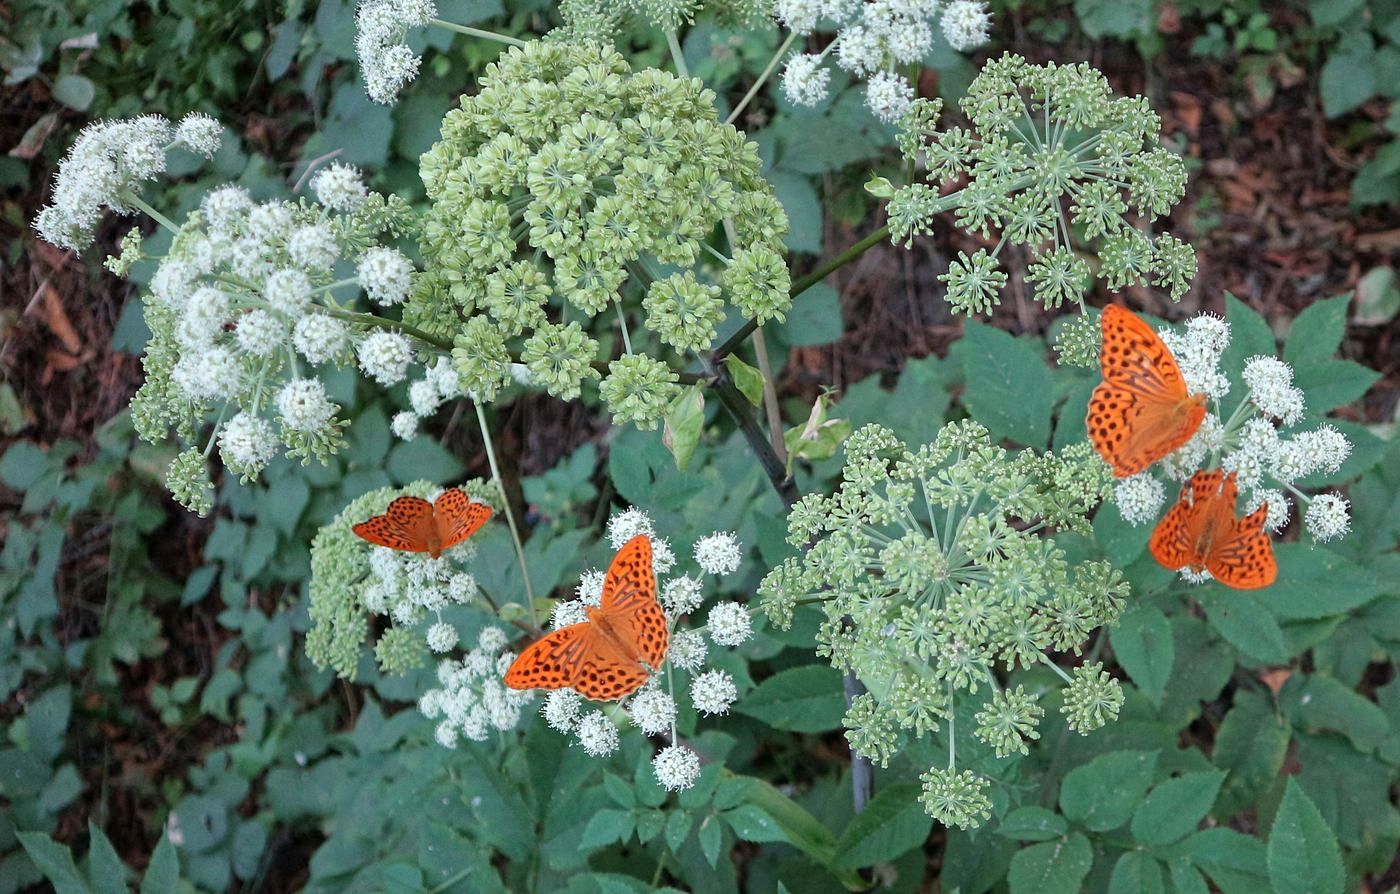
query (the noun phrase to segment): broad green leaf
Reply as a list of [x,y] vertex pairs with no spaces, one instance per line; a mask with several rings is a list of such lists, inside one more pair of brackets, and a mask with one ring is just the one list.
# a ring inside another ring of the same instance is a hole
[[1085,33],[1095,39],[1106,37],[1132,39],[1151,33],[1153,25],[1153,12],[1150,0],[1075,0],[1074,6],[1076,15]]
[[752,842],[787,842],[787,836],[776,820],[755,804],[741,804],[736,808],[721,814],[739,839]]
[[1283,354],[1283,359],[1296,368],[1323,363],[1333,359],[1341,345],[1345,332],[1350,295],[1342,295],[1333,298],[1316,301],[1307,306],[1293,321],[1286,338]]
[[1330,676],[1316,673],[1305,678],[1293,677],[1280,695],[1280,700],[1293,705],[1296,723],[1305,728],[1320,728],[1337,730],[1347,737],[1358,751],[1366,753],[1376,749],[1391,733],[1390,724],[1384,712],[1373,702]]
[[1309,0],[1307,5],[1310,14],[1315,24],[1324,27],[1330,27],[1340,25],[1355,13],[1366,5],[1366,0]]
[[1376,93],[1374,58],[1371,53],[1350,52],[1331,54],[1323,66],[1320,76],[1319,86],[1324,112],[1328,118],[1337,117],[1356,108]]
[[460,460],[434,438],[424,435],[396,444],[389,452],[386,468],[397,484],[403,485],[421,479],[444,485],[462,475],[464,467]]
[[693,827],[695,815],[688,811],[674,811],[666,815],[664,829],[667,847],[673,852],[679,851]]
[[1038,843],[1018,851],[1012,859],[1007,877],[1012,894],[1077,894],[1092,865],[1093,853],[1088,839],[1076,831],[1065,839]]
[[1231,405],[1243,400],[1247,390],[1242,385],[1241,371],[1246,358],[1256,355],[1275,356],[1277,351],[1276,339],[1273,332],[1266,321],[1250,307],[1227,292],[1226,296],[1226,320],[1230,327],[1230,342],[1222,357],[1220,366],[1228,375],[1231,385],[1228,401]]
[[1109,561],[1119,567],[1125,567],[1143,554],[1154,527],[1149,524],[1134,526],[1123,519],[1116,503],[1108,502],[1100,506],[1093,520],[1094,540]]
[[1294,780],[1290,778],[1269,835],[1267,849],[1268,876],[1276,894],[1339,894],[1344,890],[1345,872],[1335,837],[1314,805]]
[[841,674],[828,664],[811,664],[782,671],[765,680],[736,704],[733,710],[757,719],[774,728],[799,732],[822,732],[840,727],[845,711]]
[[1369,571],[1324,547],[1300,543],[1287,543],[1274,546],[1279,569],[1277,582],[1259,594],[1265,603],[1280,620],[1314,619],[1347,612],[1368,602],[1386,590],[1386,584]]
[[87,855],[88,875],[93,890],[99,894],[129,894],[126,880],[128,872],[104,831],[89,819],[88,823],[89,839],[89,850]]
[[588,821],[579,844],[580,849],[593,850],[617,841],[625,842],[631,836],[635,826],[634,818],[629,811],[608,808],[596,812]]
[[702,852],[712,868],[718,861],[722,840],[722,822],[717,815],[707,815],[701,821],[698,838]]
[[1117,751],[1098,757],[1066,774],[1060,788],[1059,799],[1061,810],[1067,818],[1092,831],[1108,831],[1126,823],[1150,786],[1156,767],[1158,751]]
[[1300,367],[1295,370],[1294,384],[1306,393],[1306,408],[1310,413],[1319,414],[1350,404],[1359,399],[1380,379],[1382,374],[1349,360],[1334,360],[1323,363]]
[[1174,890],[1174,894],[1210,894],[1209,886],[1200,872],[1187,857],[1182,856],[1174,858],[1168,862],[1168,867],[1171,884]]
[[919,799],[921,787],[914,783],[897,783],[880,789],[862,812],[853,818],[838,841],[834,861],[837,865],[853,869],[891,861],[919,846],[927,839],[932,827],[932,820],[925,811]]
[[0,483],[15,491],[24,492],[44,475],[48,468],[47,456],[44,451],[29,441],[15,441],[0,458]]
[[56,842],[45,833],[37,832],[18,832],[17,836],[29,858],[54,887],[56,894],[94,894],[85,879],[79,872],[68,847]]
[[1225,591],[1221,588],[1208,585],[1195,592],[1197,602],[1205,609],[1210,626],[1224,639],[1247,656],[1262,663],[1278,664],[1285,663],[1291,656],[1275,617],[1252,593],[1240,591]]
[[1130,828],[1133,838],[1144,845],[1166,845],[1184,838],[1193,832],[1212,807],[1225,774],[1221,772],[1200,772],[1185,774],[1156,785],[1134,813]]
[[91,105],[96,93],[95,86],[89,78],[75,74],[66,74],[57,78],[54,82],[52,92],[53,98],[72,109],[79,112],[87,111]]
[[1161,894],[1164,890],[1161,867],[1157,860],[1142,851],[1127,851],[1120,856],[1114,866],[1109,883],[1108,894]]
[[612,800],[621,807],[629,810],[636,806],[636,797],[631,786],[615,774],[610,772],[605,772],[603,776],[604,789]]
[[1195,864],[1226,894],[1257,894],[1269,890],[1263,841],[1226,827],[1215,827],[1197,832],[1184,843],[1184,849]]
[[796,347],[827,344],[840,338],[844,330],[838,294],[833,287],[825,283],[817,283],[798,296],[794,301],[782,330],[784,340],[790,345]]
[[1171,676],[1174,659],[1174,644],[1171,624],[1156,606],[1140,603],[1122,615],[1118,624],[1110,630],[1110,643],[1119,662],[1141,691],[1156,703],[1160,701]]
[[789,230],[784,240],[789,250],[795,252],[821,253],[823,246],[823,209],[809,177],[780,171],[771,171],[766,176],[788,217]]
[[1026,806],[1015,809],[1006,815],[995,830],[997,835],[1021,841],[1044,841],[1061,837],[1066,833],[1068,828],[1064,818],[1050,810],[1037,806]]
[[175,894],[179,871],[179,861],[174,847],[169,838],[168,832],[164,832],[153,853],[140,886],[140,894]]
[[1291,731],[1286,721],[1275,713],[1267,699],[1246,690],[1238,690],[1233,705],[1216,732],[1211,762],[1228,773],[1213,813],[1222,819],[1230,817],[1251,805],[1276,779],[1281,769],[1291,737]]
[[1016,338],[994,327],[969,319],[965,325],[965,343],[964,365],[966,384],[963,402],[975,418],[989,428],[995,436],[1008,438],[1026,446],[1042,448],[1048,443],[1054,397],[1050,373],[1044,358],[1042,344],[1037,340]]

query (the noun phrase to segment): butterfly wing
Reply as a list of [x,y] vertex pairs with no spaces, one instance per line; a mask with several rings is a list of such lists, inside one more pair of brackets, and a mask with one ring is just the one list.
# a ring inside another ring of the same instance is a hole
[[491,508],[485,504],[472,502],[465,492],[458,488],[448,488],[438,497],[434,507],[435,521],[442,551],[461,543],[482,527],[492,514]]
[[1105,308],[1101,320],[1103,342],[1099,358],[1103,380],[1091,396],[1086,424],[1091,441],[1119,478],[1136,474],[1188,442],[1206,416],[1204,398],[1188,393],[1184,377],[1167,347],[1145,322],[1120,306],[1112,305]]
[[411,496],[401,496],[392,501],[384,513],[352,526],[352,531],[359,537],[377,545],[410,552],[428,552],[430,539],[434,531],[434,506],[426,500]]
[[558,629],[544,636],[529,646],[516,657],[504,677],[505,684],[511,689],[557,689],[572,686],[596,638],[596,633],[588,621]]
[[622,650],[602,636],[596,636],[584,655],[577,675],[571,686],[584,697],[598,701],[612,701],[629,694],[644,684],[650,676],[635,658],[629,658]]
[[1270,538],[1262,529],[1267,515],[1267,504],[1263,504],[1253,512],[1234,522],[1228,535],[1215,545],[1205,559],[1206,569],[1221,583],[1236,589],[1258,589],[1271,585],[1277,578],[1277,566]]
[[614,557],[606,574],[601,600],[601,608],[609,624],[627,647],[633,649],[638,657],[653,669],[660,667],[668,648],[669,626],[657,599],[657,590],[650,539],[645,535],[637,535],[625,544]]
[[1181,489],[1178,501],[1158,523],[1149,541],[1149,549],[1156,560],[1165,567],[1174,570],[1189,566],[1195,568],[1203,568],[1206,558],[1201,549],[1201,543],[1209,521],[1228,491],[1230,520],[1233,520],[1235,489],[1233,477],[1227,480],[1220,470],[1210,472],[1198,471]]

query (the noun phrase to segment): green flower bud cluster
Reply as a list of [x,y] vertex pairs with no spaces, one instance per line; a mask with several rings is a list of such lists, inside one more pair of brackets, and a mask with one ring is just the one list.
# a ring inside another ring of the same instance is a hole
[[[473,601],[478,587],[469,569],[477,548],[470,539],[432,560],[427,554],[406,553],[370,544],[352,531],[352,526],[385,511],[392,499],[406,495],[430,499],[441,489],[428,481],[416,481],[401,489],[379,488],[356,498],[315,535],[311,545],[310,628],[307,635],[306,652],[319,668],[331,668],[342,678],[353,681],[370,635],[372,616],[384,618],[373,651],[378,665],[385,673],[404,673],[425,663],[430,650],[445,651],[433,627],[443,626],[441,611],[449,606]],[[462,485],[475,502],[492,503],[495,490],[488,482],[478,480]]]
[[[783,317],[791,302],[783,242],[788,220],[760,172],[756,147],[715,115],[714,94],[696,82],[657,70],[631,71],[621,54],[599,45],[549,41],[509,49],[483,72],[480,91],[444,118],[441,140],[422,158],[421,173],[431,204],[422,227],[421,244],[426,263],[405,309],[405,321],[454,343],[453,358],[463,390],[490,401],[512,380],[512,358],[520,358],[534,382],[563,400],[577,397],[606,361],[614,361],[600,389],[617,416],[653,428],[679,392],[674,377],[656,367],[669,356],[708,350],[729,307],[761,320]],[[613,360],[619,337],[629,358]]]
[[[998,239],[994,250],[959,254],[941,280],[947,285],[947,299],[958,312],[985,313],[998,303],[1007,278],[998,257],[1007,244],[1024,246],[1032,259],[1025,277],[1047,309],[1078,302],[1095,276],[1111,289],[1152,283],[1180,300],[1197,271],[1193,248],[1170,235],[1151,236],[1147,228],[1183,198],[1187,175],[1182,159],[1159,145],[1160,120],[1142,97],[1115,97],[1103,76],[1089,65],[1035,65],[1010,53],[986,64],[960,104],[970,126],[938,127],[940,101],[919,100],[903,121],[900,145],[907,160],[925,165],[927,181],[899,188],[889,202],[890,229],[896,243],[931,231],[935,217],[951,211],[957,224],[970,232]],[[950,179],[962,182],[961,188],[944,195],[939,186]],[[1097,263],[1080,255],[1089,242],[1097,247]]]
[[[1027,752],[1027,741],[1037,739],[1043,711],[1036,692],[1003,682],[1012,671],[1045,665],[1067,682],[1064,713],[1074,730],[1093,730],[1117,714],[1117,682],[1080,668],[1070,677],[1047,654],[1078,650],[1094,629],[1117,620],[1129,590],[1120,573],[1104,561],[1072,561],[1050,532],[1088,532],[1090,512],[1111,492],[1112,476],[1092,452],[1079,445],[1057,454],[1002,450],[980,424],[969,420],[945,426],[931,444],[911,449],[881,425],[867,425],[848,438],[842,484],[833,495],[808,495],[789,513],[789,542],[808,551],[771,571],[758,588],[762,607],[777,626],[790,626],[796,605],[820,601],[825,618],[819,630],[817,648],[838,670],[855,674],[869,692],[853,701],[846,718],[851,748],[884,766],[906,741],[946,726],[951,740],[958,710],[976,709],[974,735],[1000,757]],[[927,774],[925,803],[932,815],[948,824],[976,825],[985,814],[981,781],[958,772],[950,755],[949,766]]]

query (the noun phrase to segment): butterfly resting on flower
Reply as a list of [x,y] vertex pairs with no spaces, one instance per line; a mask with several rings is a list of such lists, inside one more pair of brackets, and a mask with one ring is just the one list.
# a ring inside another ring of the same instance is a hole
[[1103,380],[1092,393],[1086,423],[1089,436],[1098,453],[1112,466],[1115,476],[1122,478],[1137,474],[1187,443],[1199,428],[1206,414],[1206,396],[1188,392],[1184,376],[1166,344],[1143,320],[1122,307],[1111,305],[1104,308],[1101,319],[1102,339],[1100,362]]
[[1242,518],[1235,518],[1235,507],[1238,495],[1235,474],[1216,471],[1197,471],[1182,489],[1179,500],[1158,523],[1149,542],[1150,552],[1163,567],[1175,570],[1185,569],[1196,576],[1205,572],[1226,586],[1238,589],[1258,589],[1271,585],[1277,577],[1277,566],[1269,536],[1262,530],[1268,511],[1267,502]]
[[666,617],[658,601],[651,540],[643,533],[626,542],[612,560],[605,577],[599,606],[586,608],[588,620],[553,631],[526,648],[511,665],[503,679],[511,689],[551,689],[571,688],[591,700],[608,701],[619,699],[640,688],[664,660],[670,639]]
[[385,512],[353,526],[352,531],[361,538],[377,545],[410,552],[426,552],[436,560],[446,550],[461,543],[482,527],[492,514],[490,506],[473,502],[460,488],[447,488],[433,503],[415,496],[400,496],[391,502]]

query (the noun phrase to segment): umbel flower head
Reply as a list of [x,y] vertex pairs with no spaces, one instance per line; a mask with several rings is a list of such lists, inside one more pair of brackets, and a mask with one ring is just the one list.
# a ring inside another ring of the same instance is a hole
[[[1109,491],[1110,475],[1085,444],[1059,454],[1011,453],[994,446],[987,430],[973,420],[946,425],[931,444],[911,449],[881,425],[866,425],[847,440],[843,482],[833,496],[808,495],[789,513],[789,542],[808,551],[770,571],[758,589],[764,611],[779,626],[790,625],[798,600],[819,600],[825,619],[818,632],[818,653],[862,681],[868,691],[854,700],[846,716],[847,738],[854,750],[885,766],[908,735],[923,736],[947,724],[951,740],[958,705],[984,703],[973,734],[1001,755],[1026,751],[1025,741],[1037,738],[1042,710],[1034,693],[1004,686],[997,671],[1046,665],[1067,681],[1063,711],[1071,728],[1086,733],[1113,718],[1113,682],[1089,681],[1103,690],[1094,698],[1081,697],[1087,684],[1058,667],[1046,653],[1078,650],[1091,631],[1118,618],[1129,589],[1117,570],[1103,561],[1071,561],[1046,530],[1087,531],[1087,515]],[[985,813],[981,782],[949,762],[926,775],[925,807],[943,823],[974,826]]]
[[899,72],[900,68],[921,63],[935,46],[935,24],[949,48],[963,53],[986,44],[992,17],[982,0],[925,0],[865,3],[861,0],[775,0],[774,13],[780,23],[799,36],[823,29],[838,32],[820,54],[797,54],[790,59],[783,73],[783,90],[791,103],[813,106],[827,97],[831,69],[822,66],[830,56],[838,66],[867,81],[867,105],[878,120],[890,123],[898,122],[913,104],[914,88]]
[[40,237],[61,248],[81,251],[90,245],[105,208],[125,216],[134,213],[142,183],[153,180],[165,171],[168,150],[178,146],[210,159],[220,146],[222,126],[207,115],[192,113],[175,125],[160,115],[94,123],[81,130],[55,175],[52,202],[40,211],[33,224]]
[[[1209,411],[1192,439],[1146,471],[1116,482],[1113,498],[1123,518],[1134,526],[1157,522],[1166,501],[1198,470],[1221,469],[1230,474],[1243,497],[1242,508],[1245,515],[1268,503],[1264,530],[1277,533],[1286,527],[1292,516],[1293,499],[1304,502],[1303,525],[1315,542],[1325,542],[1345,534],[1349,527],[1348,502],[1338,494],[1306,495],[1298,488],[1299,479],[1336,472],[1350,455],[1351,443],[1341,431],[1326,422],[1303,429],[1307,395],[1293,383],[1292,366],[1276,357],[1260,355],[1246,358],[1238,373],[1247,393],[1231,402],[1231,370],[1221,369],[1221,361],[1230,342],[1230,325],[1220,317],[1204,313],[1187,321],[1182,328],[1163,327],[1158,332],[1180,369],[1188,390],[1209,397]],[[1196,583],[1210,579],[1209,573],[1184,571],[1183,577]]]
[[[401,489],[380,488],[356,498],[316,535],[311,545],[310,628],[307,637],[307,655],[321,668],[331,667],[343,679],[354,680],[370,631],[370,618],[382,617],[386,626],[375,644],[374,655],[382,671],[401,674],[424,663],[429,653],[444,654],[459,646],[457,631],[441,617],[447,607],[474,602],[479,588],[470,568],[477,548],[470,538],[436,558],[372,545],[354,534],[352,526],[383,512],[393,499],[406,495],[433,500],[443,489],[426,481],[417,481]],[[475,502],[493,503],[494,488],[477,479],[462,486]],[[501,647],[486,650],[491,656],[501,652]]]
[[[790,304],[788,272],[784,260],[785,213],[760,175],[756,149],[738,130],[717,120],[712,93],[694,82],[655,69],[632,73],[619,53],[594,44],[537,42],[507,51],[481,75],[481,90],[445,116],[441,140],[422,158],[421,173],[431,204],[421,231],[425,266],[405,307],[405,320],[454,343],[453,359],[464,390],[489,401],[511,380],[512,361],[519,357],[534,381],[556,396],[569,400],[600,375],[594,364],[612,361],[601,388],[608,405],[619,418],[653,428],[679,391],[662,357],[709,349],[728,307],[761,320],[783,317]],[[707,245],[727,231],[727,254]],[[625,357],[615,360],[619,334]]]
[[756,25],[771,13],[772,0],[563,0],[558,6],[564,25],[547,35],[550,40],[611,42],[627,19],[633,19],[647,26],[670,32],[693,20],[696,14],[703,11],[713,17],[722,27],[747,28]]
[[[940,102],[919,100],[904,120],[900,143],[907,160],[924,164],[927,180],[897,189],[888,203],[893,240],[908,242],[916,234],[930,232],[935,218],[951,210],[959,227],[998,240],[995,250],[959,254],[943,277],[949,303],[961,312],[984,313],[1000,302],[1000,290],[1008,280],[998,258],[1007,245],[1024,246],[1032,258],[1026,277],[1047,309],[1080,302],[1094,275],[1112,290],[1151,282],[1179,301],[1195,276],[1196,262],[1192,247],[1169,235],[1150,236],[1146,231],[1151,222],[1167,214],[1184,194],[1186,175],[1183,159],[1158,145],[1160,121],[1143,97],[1115,98],[1102,74],[1087,65],[1034,65],[1011,53],[986,64],[960,103],[970,125],[939,128]],[[1098,264],[1094,271],[1076,249],[1074,232],[1097,246]],[[943,195],[941,185],[952,179],[961,186]]]
[[[317,372],[321,365],[357,362],[366,375],[388,386],[403,380],[414,357],[412,345],[398,331],[359,331],[344,319],[352,296],[337,300],[333,267],[344,258],[357,262],[357,282],[372,300],[387,304],[402,300],[417,272],[399,250],[376,243],[405,233],[411,216],[403,200],[368,193],[351,168],[337,165],[317,177],[313,185],[321,203],[274,201],[256,203],[241,187],[227,186],[211,191],[175,234],[168,254],[160,260],[144,302],[145,319],[151,333],[143,358],[146,380],[131,403],[138,435],[154,443],[173,434],[189,447],[171,467],[168,478],[172,493],[191,511],[208,512],[212,491],[204,461],[216,445],[225,466],[245,480],[253,479],[284,449],[295,458],[323,460],[341,446],[344,423]],[[122,256],[111,267],[124,270],[130,246],[125,239]],[[214,428],[205,435],[205,426],[212,416]]]
[[[669,791],[688,789],[699,775],[699,756],[678,741],[677,715],[686,705],[675,696],[678,690],[689,698],[689,707],[702,716],[726,714],[738,697],[738,687],[729,671],[704,668],[711,647],[724,649],[740,645],[753,635],[748,609],[733,601],[718,601],[709,608],[704,627],[690,627],[705,601],[701,576],[677,572],[677,558],[666,539],[657,535],[650,515],[634,507],[611,517],[607,529],[608,541],[616,550],[640,534],[650,538],[658,600],[669,623],[669,645],[662,665],[639,690],[621,700],[620,711],[603,712],[572,689],[556,689],[546,696],[541,713],[551,728],[570,736],[589,756],[606,757],[622,746],[618,721],[625,717],[643,736],[668,736],[671,743],[656,754],[652,764],[658,782]],[[699,572],[723,578],[737,571],[742,559],[742,547],[731,533],[717,532],[698,540],[694,553]],[[600,605],[607,574],[593,569],[583,573],[574,598],[557,603],[550,624],[555,630],[588,621],[588,608]]]

